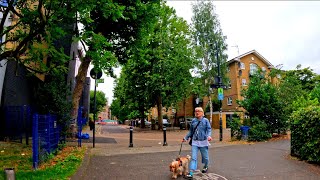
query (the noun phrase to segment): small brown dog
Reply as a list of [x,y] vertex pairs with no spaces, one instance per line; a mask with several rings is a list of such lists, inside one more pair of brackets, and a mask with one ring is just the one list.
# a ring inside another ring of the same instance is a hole
[[192,157],[188,155],[185,157],[181,157],[176,159],[171,162],[169,167],[171,172],[173,173],[172,176],[173,179],[175,179],[179,176],[177,175],[187,175],[189,170],[189,163],[191,158]]

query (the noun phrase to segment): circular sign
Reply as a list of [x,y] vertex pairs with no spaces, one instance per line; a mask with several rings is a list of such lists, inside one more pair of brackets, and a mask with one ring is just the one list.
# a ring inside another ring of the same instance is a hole
[[96,70],[99,72],[96,72],[93,68],[92,70],[91,68],[90,73],[91,78],[96,79],[100,79],[102,76],[102,71],[100,70]]

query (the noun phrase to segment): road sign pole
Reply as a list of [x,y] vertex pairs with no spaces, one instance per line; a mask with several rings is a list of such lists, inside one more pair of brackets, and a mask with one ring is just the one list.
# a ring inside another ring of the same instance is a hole
[[[222,104],[223,94],[222,83],[221,72],[220,61],[218,55],[218,44],[216,41],[216,56],[218,67],[218,89],[219,87],[218,91],[218,93],[220,88],[220,92],[222,95],[222,98],[219,98],[220,110],[219,117],[220,115],[219,122],[220,138],[219,140],[221,141],[223,140],[223,136],[222,121]],[[222,90],[222,93],[221,92]]]
[[95,127],[96,115],[97,117],[96,112],[96,92],[97,82],[95,78],[95,82],[94,97],[94,117],[93,132],[93,148],[95,148]]

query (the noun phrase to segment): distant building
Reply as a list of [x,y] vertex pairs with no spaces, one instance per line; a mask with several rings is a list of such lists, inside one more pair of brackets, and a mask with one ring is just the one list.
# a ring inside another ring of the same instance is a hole
[[[234,113],[238,113],[241,117],[245,117],[245,109],[241,108],[237,103],[237,100],[243,100],[243,97],[241,95],[241,90],[247,87],[249,83],[251,74],[252,75],[259,69],[260,69],[267,74],[275,67],[271,63],[255,50],[252,50],[227,61],[228,66],[227,75],[229,79],[229,82],[223,82],[223,84],[227,85],[227,89],[224,90],[224,98],[222,102],[222,112],[223,128],[227,128],[226,119],[231,118]],[[186,117],[194,117],[194,111],[195,107],[201,107],[205,110],[208,103],[208,97],[199,98],[195,96],[191,96],[184,101],[178,103],[175,116],[176,122]],[[213,128],[219,128],[219,112],[213,112],[212,125]],[[153,108],[151,111],[151,117],[155,118],[157,115],[156,109]],[[270,80],[273,83],[277,83],[277,77]],[[208,119],[210,118],[210,113],[206,112],[205,114]],[[163,111],[166,113],[171,115],[171,111]]]
[[107,119],[111,119],[111,116],[110,111],[111,111],[109,106],[107,103],[106,105],[103,110],[103,111],[98,114],[98,118],[102,117],[101,118],[102,120]]

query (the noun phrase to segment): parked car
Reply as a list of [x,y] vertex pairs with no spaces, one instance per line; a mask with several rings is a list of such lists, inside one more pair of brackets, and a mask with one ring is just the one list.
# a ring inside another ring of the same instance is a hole
[[[168,127],[172,126],[171,125],[170,121],[167,119],[163,119],[163,126]],[[158,125],[158,121],[156,119],[156,125]]]
[[[146,127],[150,127],[151,126],[151,122],[150,122],[145,119],[145,121],[144,119],[145,125]],[[139,120],[138,123],[139,126],[141,124],[141,120]]]
[[[180,128],[181,129],[186,129],[185,120],[186,119],[182,119],[180,122],[180,126],[179,124]],[[189,129],[191,124],[191,122],[193,118],[186,118],[187,124],[187,129]]]

